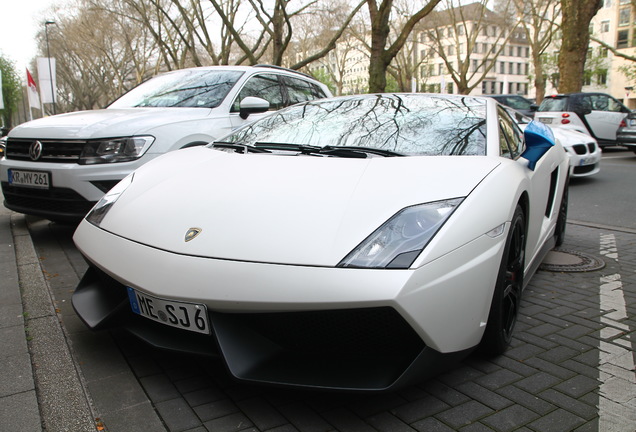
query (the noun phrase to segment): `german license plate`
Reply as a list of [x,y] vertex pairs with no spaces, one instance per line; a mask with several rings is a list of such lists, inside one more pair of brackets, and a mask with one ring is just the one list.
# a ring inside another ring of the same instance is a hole
[[211,333],[206,306],[202,304],[184,302],[168,300],[157,298],[128,287],[129,302],[134,313],[155,321],[174,327],[190,331],[207,334]]
[[636,119],[629,119],[628,122],[629,122],[629,126],[636,126]]
[[552,122],[552,118],[539,118],[539,121],[545,124],[551,124]]
[[50,187],[50,175],[48,172],[34,171],[29,171],[10,169],[8,171],[9,184],[16,186],[23,186],[36,188],[47,189]]
[[588,165],[592,163],[593,163],[593,158],[582,158],[579,162],[579,166],[583,166]]

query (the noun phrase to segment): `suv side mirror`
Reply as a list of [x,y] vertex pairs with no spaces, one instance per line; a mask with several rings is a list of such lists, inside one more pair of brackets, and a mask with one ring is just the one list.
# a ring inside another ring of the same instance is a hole
[[533,120],[524,130],[524,134],[526,145],[526,150],[522,153],[521,157],[525,158],[528,162],[528,168],[533,171],[534,171],[536,164],[545,154],[549,149],[555,145],[555,138],[550,128],[542,123]]
[[529,107],[530,111],[533,111],[534,112],[538,110],[539,106],[536,104],[531,104]]
[[242,119],[246,119],[251,114],[258,113],[262,113],[268,111],[270,106],[269,102],[266,100],[258,97],[248,96],[240,101],[239,115]]

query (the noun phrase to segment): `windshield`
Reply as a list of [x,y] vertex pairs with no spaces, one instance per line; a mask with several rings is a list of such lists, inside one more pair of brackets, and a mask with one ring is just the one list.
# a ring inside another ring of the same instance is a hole
[[467,96],[444,96],[409,94],[385,94],[381,95],[365,95],[312,101],[294,106],[242,128],[224,139],[225,142],[252,146],[258,143],[275,143],[323,147],[349,147],[378,149],[406,155],[484,155],[486,144],[486,101]]
[[112,103],[108,108],[155,107],[197,107],[214,108],[220,104],[243,73],[239,71],[200,69],[186,69],[160,75],[145,82],[136,87]]
[[566,97],[545,97],[541,103],[538,109],[539,112],[557,112],[566,111],[566,107],[567,99]]

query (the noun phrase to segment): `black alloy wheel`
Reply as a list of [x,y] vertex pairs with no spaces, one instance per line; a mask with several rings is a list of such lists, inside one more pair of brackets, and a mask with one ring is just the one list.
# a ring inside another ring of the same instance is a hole
[[516,207],[506,242],[491,306],[487,325],[480,347],[482,352],[492,356],[502,354],[510,344],[520,307],[524,275],[526,236],[525,216],[521,207]]

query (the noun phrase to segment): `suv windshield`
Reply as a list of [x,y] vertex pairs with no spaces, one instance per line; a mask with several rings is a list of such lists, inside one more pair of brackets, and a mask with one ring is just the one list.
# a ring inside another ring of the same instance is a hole
[[218,106],[224,99],[243,73],[242,71],[196,69],[176,71],[157,76],[139,85],[112,103],[108,108],[155,107],[196,107],[213,108]]
[[225,138],[225,142],[252,146],[258,143],[278,143],[288,145],[371,148],[407,155],[484,155],[486,144],[486,101],[467,96],[445,97],[414,95],[385,95],[366,95],[313,101],[296,105],[247,126]]
[[545,97],[541,103],[538,109],[539,112],[559,112],[566,111],[567,97]]

